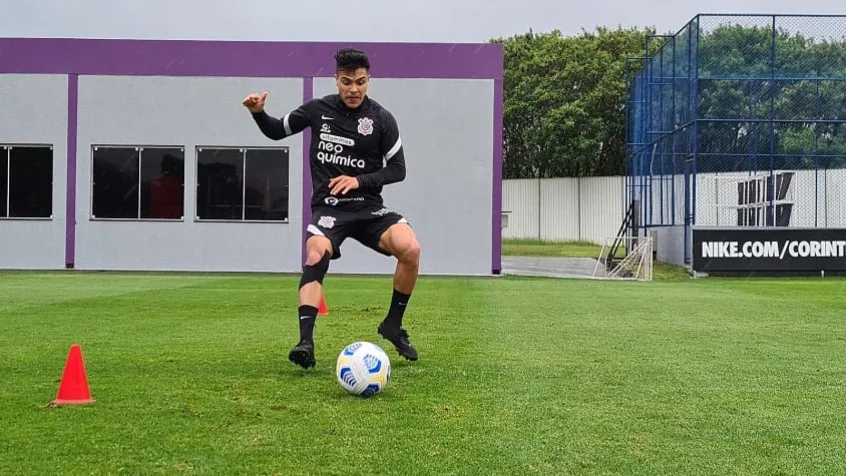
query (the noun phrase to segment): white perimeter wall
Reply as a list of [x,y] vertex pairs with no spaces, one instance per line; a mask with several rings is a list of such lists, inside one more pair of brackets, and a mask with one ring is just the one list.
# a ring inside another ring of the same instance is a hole
[[[833,169],[829,170],[796,170],[786,199],[794,203],[790,227],[814,227],[827,228],[846,227],[846,169]],[[698,226],[736,226],[737,209],[732,207],[737,203],[737,182],[741,180],[750,180],[748,173],[722,173],[720,174],[698,174],[697,179],[696,199],[697,207],[696,214]],[[775,173],[784,172],[776,169]]]
[[602,244],[607,237],[615,237],[625,214],[624,177],[590,177],[583,178],[521,179],[505,180],[503,186],[503,210],[507,216],[508,224],[502,231],[504,238],[538,239],[552,241],[581,241]]
[[[606,237],[616,236],[627,208],[624,177],[589,177],[585,178],[519,179],[505,180],[503,188],[503,209],[508,216],[508,227],[503,229],[503,238],[520,238],[556,241],[585,241],[601,244]],[[846,227],[846,169],[819,170],[796,170],[787,199],[794,203],[790,227]],[[737,203],[737,181],[749,179],[748,173],[697,174],[696,181],[697,225],[732,227],[736,226],[736,208],[730,206]],[[684,206],[684,177],[679,175],[653,179],[651,203],[642,202],[643,213],[651,214],[653,224],[664,224],[668,229],[661,230],[659,240],[668,243],[683,240]],[[665,249],[669,256],[679,256],[679,248]]]

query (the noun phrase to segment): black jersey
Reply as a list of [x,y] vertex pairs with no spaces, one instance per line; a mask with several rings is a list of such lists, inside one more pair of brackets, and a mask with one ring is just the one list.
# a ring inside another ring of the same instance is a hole
[[[359,108],[349,109],[337,93],[319,98],[311,99],[279,119],[264,113],[252,114],[264,136],[274,140],[280,140],[300,132],[307,128],[311,128],[310,161],[312,184],[311,207],[330,205],[351,209],[382,204],[382,186],[404,180],[406,174],[404,153],[396,121],[390,112],[375,101],[366,96]],[[332,196],[328,187],[329,179],[342,175],[353,176],[359,179],[359,188],[349,191],[344,195]]]

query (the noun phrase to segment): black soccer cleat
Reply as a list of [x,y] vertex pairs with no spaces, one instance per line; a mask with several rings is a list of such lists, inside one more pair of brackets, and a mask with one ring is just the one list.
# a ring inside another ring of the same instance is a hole
[[314,344],[311,342],[300,342],[289,352],[289,361],[306,369],[310,367],[314,367],[316,363],[314,356]]
[[384,322],[379,325],[377,332],[383,337],[392,343],[395,347],[399,355],[409,360],[414,361],[418,360],[418,354],[416,350],[410,342],[408,334],[406,330],[402,328],[396,329],[390,329],[386,327]]

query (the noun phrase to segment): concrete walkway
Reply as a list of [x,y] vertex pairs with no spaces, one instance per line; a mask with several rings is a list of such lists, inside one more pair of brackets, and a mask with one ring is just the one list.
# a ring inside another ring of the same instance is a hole
[[598,266],[597,276],[593,276],[597,260],[592,258],[564,258],[530,257],[502,256],[503,274],[510,275],[535,276],[566,278],[577,278],[588,279],[605,277],[605,271],[602,265]]

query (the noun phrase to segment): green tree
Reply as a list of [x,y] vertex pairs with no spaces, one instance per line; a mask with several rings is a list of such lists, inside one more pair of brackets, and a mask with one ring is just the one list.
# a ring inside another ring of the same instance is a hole
[[816,155],[841,155],[846,153],[846,130],[844,124],[820,121],[846,121],[846,44],[841,40],[820,40],[787,30],[743,25],[723,25],[701,36],[699,55],[699,117],[698,150],[700,154],[719,153],[737,154],[733,157],[706,159],[701,162],[700,171],[766,169],[771,166],[770,151],[780,155],[771,164],[777,168],[801,168],[842,166],[842,159],[812,157]]
[[611,29],[599,27],[593,32],[583,31],[580,35],[565,37],[560,31],[538,34],[533,32],[490,41],[504,45],[504,115],[503,120],[504,178],[611,175],[624,173],[625,143],[625,124],[624,107],[628,90],[624,70],[626,57],[642,55],[646,36],[655,33],[650,29]]

